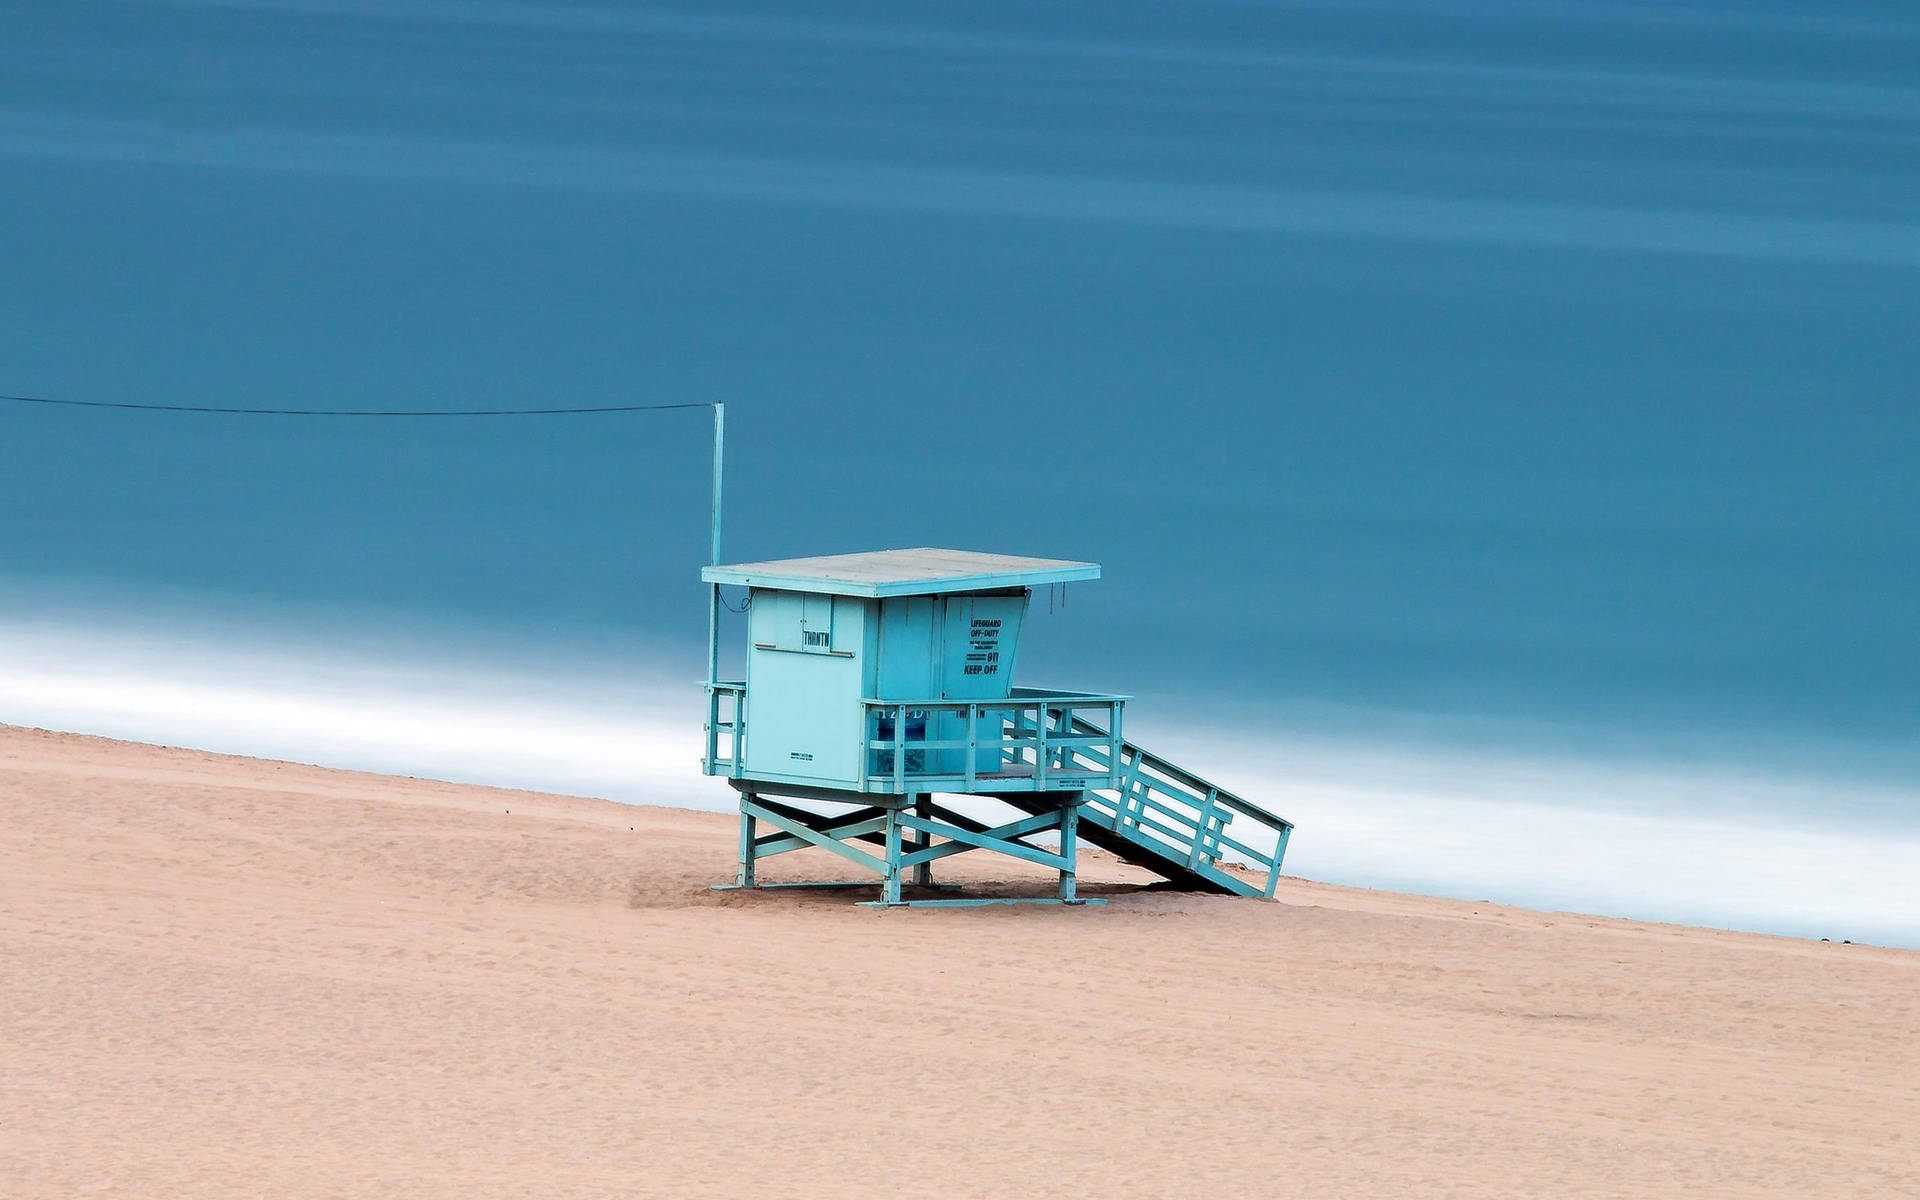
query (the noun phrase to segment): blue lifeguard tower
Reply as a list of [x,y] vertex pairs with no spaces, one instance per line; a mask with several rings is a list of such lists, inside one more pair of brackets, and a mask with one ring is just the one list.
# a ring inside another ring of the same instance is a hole
[[[941,549],[906,549],[705,567],[713,605],[704,771],[727,779],[740,795],[739,888],[756,888],[758,861],[807,846],[821,847],[878,876],[882,905],[1004,903],[1002,899],[926,899],[934,861],[978,849],[998,852],[1059,871],[1058,895],[1026,902],[1077,903],[1078,846],[1088,841],[1187,889],[1271,897],[1292,825],[1122,737],[1125,696],[1015,687],[1013,678],[1033,588],[1098,579],[1098,564]],[[745,680],[718,680],[720,589],[725,584],[748,589]],[[943,794],[990,798],[1009,810],[1004,821],[982,821],[934,800]]]

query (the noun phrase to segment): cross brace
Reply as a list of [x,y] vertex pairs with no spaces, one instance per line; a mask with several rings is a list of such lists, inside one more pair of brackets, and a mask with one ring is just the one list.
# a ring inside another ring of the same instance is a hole
[[[887,819],[882,816],[844,822],[818,828],[818,832],[838,840],[884,841],[871,835],[883,833]],[[798,836],[777,834],[759,838],[754,842],[755,856],[761,859],[801,849],[814,843]]]
[[[744,816],[760,821],[764,821],[802,841],[827,850],[857,864],[884,875],[888,873],[888,865],[886,861],[844,843],[828,833],[819,831],[795,820],[790,819],[743,797],[741,809]],[[754,840],[750,835],[743,835],[743,843],[752,848]],[[750,856],[757,859],[757,851]]]
[[[931,885],[931,862],[975,850],[988,850],[1054,869],[1059,873],[1059,895],[1044,902],[1077,904],[1077,832],[1080,810],[1090,796],[1085,791],[1064,799],[1059,808],[990,827],[918,795],[902,796],[897,804],[863,806],[839,815],[821,814],[773,801],[743,788],[741,798],[740,866],[736,888],[757,888],[757,860],[814,845],[881,876],[882,906],[921,905],[959,906],[957,901],[901,901],[902,878],[910,870],[914,884]],[[1058,852],[1029,844],[1021,839],[1058,830],[1060,841]],[[852,846],[853,840],[879,844],[883,857]],[[777,832],[760,837],[757,826],[764,821]],[[914,835],[910,845],[902,841],[905,833]]]
[[973,849],[988,849],[1063,871],[1072,870],[1074,865],[1064,857],[1013,839],[1042,830],[1059,829],[1061,821],[1058,813],[1045,813],[980,832],[969,830],[956,825],[904,816],[903,823],[909,828],[950,839],[946,844],[908,854],[903,859],[903,865],[929,862]]

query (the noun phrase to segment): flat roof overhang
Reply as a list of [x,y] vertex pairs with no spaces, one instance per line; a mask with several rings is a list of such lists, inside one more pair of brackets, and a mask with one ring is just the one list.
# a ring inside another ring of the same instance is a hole
[[703,567],[700,578],[705,582],[768,589],[869,598],[945,594],[1099,579],[1102,568],[1096,563],[1026,557],[937,548],[911,548]]

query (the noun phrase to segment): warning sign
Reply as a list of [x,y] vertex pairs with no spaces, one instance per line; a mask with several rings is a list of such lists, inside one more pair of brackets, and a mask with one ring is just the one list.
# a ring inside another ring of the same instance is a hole
[[964,674],[968,676],[992,676],[1000,673],[1002,621],[996,618],[975,618],[971,622],[965,659]]

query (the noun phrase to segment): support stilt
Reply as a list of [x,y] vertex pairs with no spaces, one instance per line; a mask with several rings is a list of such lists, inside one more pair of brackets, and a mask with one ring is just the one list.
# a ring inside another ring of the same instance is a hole
[[1077,851],[1080,804],[1087,797],[1083,796],[1062,806],[1060,814],[1060,855],[1064,861],[1059,873],[1059,899],[1068,905],[1080,903],[1077,897]]
[[753,792],[742,792],[741,797],[742,804],[737,885],[740,889],[756,887],[757,831],[757,820],[746,807],[756,799]]
[[[912,867],[911,882],[916,886],[927,887],[933,884],[930,860],[922,860]],[[924,821],[933,819],[933,806],[930,794],[921,794],[913,798],[913,812]],[[923,829],[915,832],[913,847],[915,851],[925,850],[931,847],[933,839],[932,833]]]
[[902,850],[902,833],[901,808],[889,807],[886,812],[885,837],[885,869],[882,888],[882,904],[889,906],[897,905],[901,902]]

